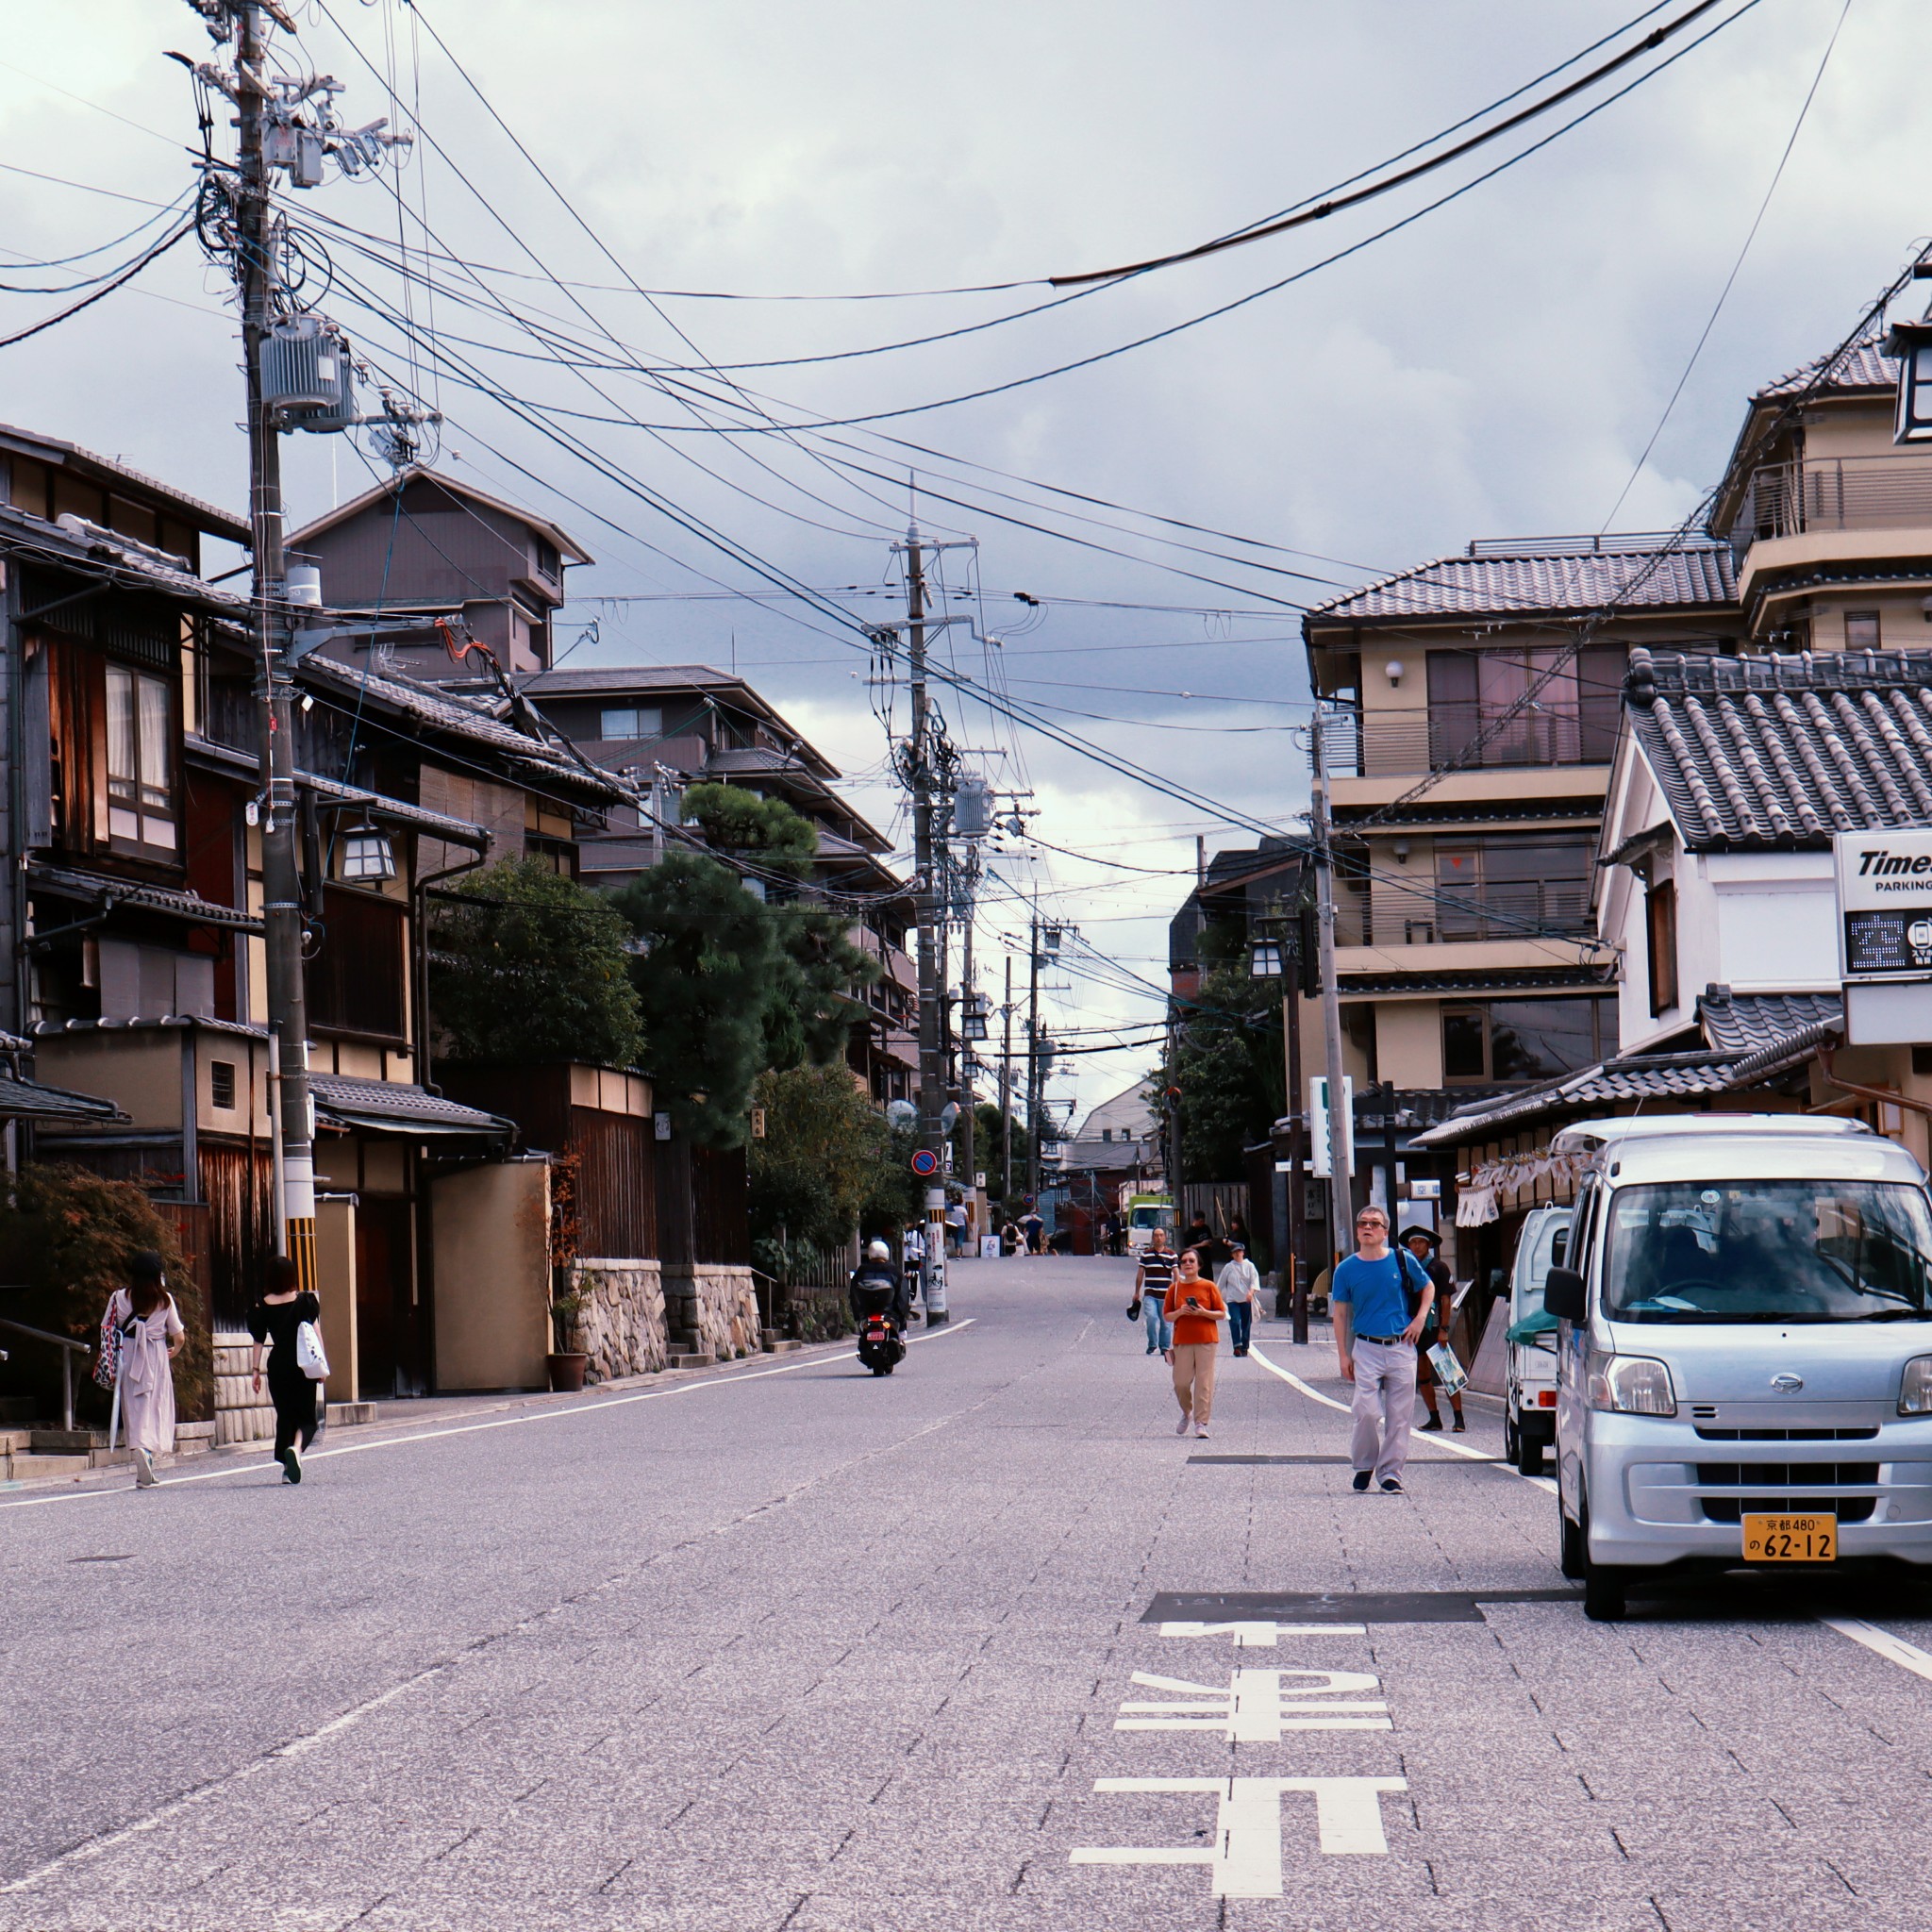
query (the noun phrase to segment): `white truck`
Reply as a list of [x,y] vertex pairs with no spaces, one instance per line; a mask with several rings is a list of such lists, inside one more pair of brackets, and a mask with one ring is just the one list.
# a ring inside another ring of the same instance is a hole
[[1544,1311],[1543,1290],[1550,1268],[1564,1264],[1574,1209],[1566,1206],[1546,1206],[1529,1209],[1521,1229],[1510,1277],[1505,1357],[1505,1438],[1507,1457],[1524,1476],[1541,1474],[1545,1449],[1554,1443],[1556,1436],[1557,1368],[1556,1319]]

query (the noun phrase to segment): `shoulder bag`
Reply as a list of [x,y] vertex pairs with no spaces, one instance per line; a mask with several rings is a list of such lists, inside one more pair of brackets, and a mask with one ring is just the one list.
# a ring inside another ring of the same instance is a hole
[[298,1324],[295,1336],[295,1351],[297,1363],[304,1374],[313,1381],[325,1381],[329,1374],[329,1367],[319,1328],[313,1321],[304,1321]]

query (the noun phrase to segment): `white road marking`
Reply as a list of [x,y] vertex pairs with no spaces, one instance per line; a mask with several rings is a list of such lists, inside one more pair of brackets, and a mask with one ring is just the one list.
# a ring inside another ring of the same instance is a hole
[[[1132,1682],[1141,1688],[1177,1692],[1181,1701],[1132,1701],[1122,1703],[1116,1731],[1213,1730],[1231,1742],[1279,1742],[1285,1732],[1322,1730],[1391,1730],[1386,1702],[1348,1697],[1345,1693],[1375,1690],[1380,1686],[1374,1674],[1356,1672],[1237,1668],[1226,1689],[1138,1672],[1132,1674]],[[1314,1682],[1288,1683],[1288,1678],[1309,1678]]]
[[[410,1433],[319,1451],[304,1457],[304,1468],[323,1460],[441,1439],[602,1412],[616,1407],[671,1398],[709,1389],[724,1388],[856,1357],[856,1352],[849,1351],[829,1357],[816,1357],[767,1370],[741,1372],[673,1387],[606,1398],[484,1422],[415,1429]],[[157,1489],[258,1473],[275,1466],[272,1457],[231,1463],[220,1469],[163,1477]],[[15,1509],[130,1494],[128,1485],[117,1485],[1,1503],[0,1509]],[[973,1326],[978,1318],[967,1318],[907,1339],[911,1345],[943,1338]]]
[[[1434,1448],[1469,1458],[1490,1462],[1553,1494],[1557,1492],[1557,1485],[1553,1479],[1541,1476],[1524,1476],[1510,1464],[1500,1461],[1488,1452],[1457,1442],[1445,1436],[1433,1441]],[[1315,1402],[1345,1413],[1351,1412],[1348,1405],[1320,1392],[1297,1375],[1274,1362],[1260,1350],[1250,1345],[1249,1356],[1270,1372]]]
[[1407,1781],[1399,1777],[1108,1778],[1094,1781],[1096,1793],[1214,1793],[1218,1799],[1215,1844],[1210,1847],[1079,1847],[1069,1853],[1073,1864],[1205,1864],[1210,1868],[1210,1896],[1275,1898],[1283,1895],[1281,1797],[1290,1791],[1314,1794],[1319,1849],[1327,1856],[1386,1855],[1388,1846],[1380,1813],[1380,1793],[1407,1791]]
[[1907,1671],[1932,1682],[1932,1654],[1870,1623],[1859,1620],[1827,1618],[1823,1620],[1825,1625]]
[[1242,1621],[1211,1623],[1182,1620],[1161,1623],[1158,1634],[1171,1638],[1194,1639],[1232,1633],[1235,1648],[1274,1648],[1280,1636],[1301,1637],[1329,1634],[1367,1635],[1364,1624],[1286,1624],[1271,1621]]

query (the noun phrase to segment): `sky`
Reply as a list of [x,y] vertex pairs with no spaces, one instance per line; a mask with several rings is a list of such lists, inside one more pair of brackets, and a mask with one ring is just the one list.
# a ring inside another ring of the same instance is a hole
[[[288,56],[341,79],[344,125],[384,119],[416,139],[380,171],[288,197],[318,300],[384,379],[443,412],[437,459],[454,475],[555,517],[591,551],[558,634],[573,663],[735,664],[848,774],[851,796],[903,849],[910,836],[884,762],[907,693],[880,678],[855,625],[897,615],[907,522],[951,545],[933,563],[950,625],[937,641],[950,734],[1029,818],[987,857],[980,986],[999,1002],[1007,956],[1023,988],[1031,909],[1072,929],[1047,995],[1047,1024],[1071,1045],[1149,1039],[1159,1015],[1167,919],[1187,891],[1197,850],[1243,845],[1306,808],[1304,605],[1485,537],[1672,527],[1720,473],[1753,388],[1835,344],[1932,228],[1916,86],[1932,65],[1932,8],[1907,0],[1725,0],[1661,52],[1715,35],[1557,140],[1432,212],[1421,212],[1663,57],[1427,181],[1289,234],[1061,300],[1038,278],[1135,262],[1257,223],[1433,136],[1635,20],[1642,0],[1310,0],[904,7],[591,0],[541,12],[503,0],[306,0]],[[199,19],[177,0],[91,0],[87,8],[11,9],[0,83],[0,337],[64,307],[54,289],[130,257],[192,181],[193,92],[168,51],[211,57]],[[228,506],[246,503],[238,345],[224,278],[189,236],[125,289],[0,355],[0,418],[76,441]],[[294,436],[285,456],[293,525],[383,473],[362,438]],[[1052,1092],[1079,1112],[1140,1079],[1154,1052],[1127,1045],[1075,1058]],[[991,713],[972,693],[991,682],[1027,722]]]

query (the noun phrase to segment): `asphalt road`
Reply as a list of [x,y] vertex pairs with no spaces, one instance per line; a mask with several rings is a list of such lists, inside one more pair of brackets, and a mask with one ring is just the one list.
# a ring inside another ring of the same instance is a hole
[[139,1492],[0,1499],[0,1928],[676,1928],[676,1932],[961,1928],[1657,1928],[1687,1932],[1932,1926],[1932,1684],[1890,1640],[1932,1647],[1932,1598],[1816,1597],[1749,1584],[1634,1607],[1624,1625],[1590,1625],[1555,1569],[1555,1498],[1502,1466],[1491,1411],[1462,1439],[1420,1438],[1407,1497],[1353,1494],[1331,1351],[1257,1332],[1263,1355],[1307,1384],[1224,1357],[1211,1441],[1177,1440],[1164,1370],[1126,1321],[1124,1262],[966,1263],[952,1283],[957,1317],[883,1382],[843,1357],[763,1365],[707,1383],[336,1442],[297,1491],[257,1463]]

